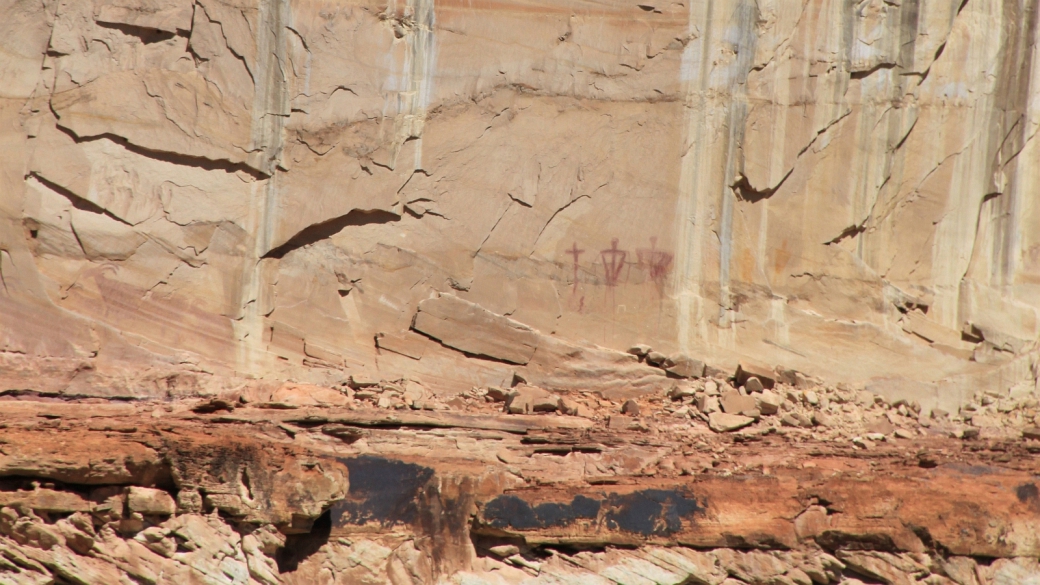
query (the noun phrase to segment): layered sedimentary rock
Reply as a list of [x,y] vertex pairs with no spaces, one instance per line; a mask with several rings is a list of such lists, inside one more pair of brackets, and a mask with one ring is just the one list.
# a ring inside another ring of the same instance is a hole
[[468,392],[445,403],[415,380],[362,382],[338,392],[300,385],[229,380],[224,390],[199,392],[162,403],[89,399],[58,401],[30,395],[0,399],[0,583],[309,584],[604,584],[886,584],[995,585],[1035,583],[1040,577],[1039,429],[1036,398],[974,406],[971,428],[958,417],[935,414],[919,420],[916,405],[889,403],[866,391],[814,386],[800,390],[781,383],[751,394],[753,403],[766,404],[772,392],[784,396],[772,414],[753,414],[739,433],[717,433],[707,427],[704,398],[737,391],[721,378],[675,385],[669,396],[649,396],[621,403],[574,391],[563,397],[523,384],[507,394],[508,405],[537,395],[535,414],[503,413],[501,387]]
[[707,0],[639,3],[266,0],[0,0],[0,583],[691,583],[1003,585],[1038,581],[1040,514],[1036,477],[1040,353],[1040,221],[1040,7],[1036,0]]

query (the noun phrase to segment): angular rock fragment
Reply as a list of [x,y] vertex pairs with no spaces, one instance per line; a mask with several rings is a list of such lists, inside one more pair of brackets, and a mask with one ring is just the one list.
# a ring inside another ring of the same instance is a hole
[[642,358],[652,351],[652,349],[649,345],[639,344],[633,346],[628,349],[628,353],[636,356]]
[[173,515],[177,510],[177,505],[173,497],[163,490],[140,487],[129,487],[127,494],[127,506],[130,511],[148,515]]
[[669,391],[668,396],[674,400],[680,399],[697,395],[696,387],[688,385],[676,385]]
[[509,395],[510,391],[500,387],[494,386],[490,386],[487,388],[487,392],[486,396],[495,402],[505,402]]
[[812,424],[828,428],[834,427],[838,424],[834,417],[821,411],[812,412],[811,420]]
[[754,396],[756,407],[764,415],[772,415],[778,412],[783,402],[783,398],[778,394],[769,390],[763,390],[761,393]]
[[713,396],[709,396],[705,394],[699,394],[695,399],[694,405],[702,412],[706,414],[711,414],[719,411],[721,407],[718,397]]
[[739,364],[734,376],[737,385],[746,385],[747,381],[752,377],[757,378],[764,388],[773,388],[776,381],[776,374],[766,366],[746,361],[743,361]]
[[722,393],[720,401],[722,410],[726,413],[731,414],[737,414],[743,412],[752,410],[756,408],[756,402],[755,398],[747,396],[743,396],[735,390],[731,390]]
[[754,418],[737,414],[732,414],[717,412],[709,415],[709,428],[716,432],[728,432],[741,429],[753,423]]
[[647,363],[654,366],[661,366],[665,363],[668,358],[665,354],[655,351],[650,351],[645,357]]
[[744,386],[748,392],[761,392],[764,388],[763,384],[756,376],[751,376],[745,381]]
[[505,405],[506,411],[512,414],[527,414],[537,412],[554,412],[558,407],[560,398],[541,388],[520,384],[507,397]]
[[781,419],[781,423],[785,426],[805,428],[810,428],[814,425],[811,419],[800,413],[791,413],[783,416]]
[[682,354],[675,354],[667,358],[662,364],[666,372],[675,376],[686,378],[699,378],[704,376],[705,368],[705,364],[701,361]]
[[640,412],[640,408],[638,403],[633,400],[627,400],[622,407],[622,413],[631,416],[639,416]]

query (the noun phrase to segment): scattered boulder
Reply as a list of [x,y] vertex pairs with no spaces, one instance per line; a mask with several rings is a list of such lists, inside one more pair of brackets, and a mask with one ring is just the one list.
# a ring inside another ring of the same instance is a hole
[[743,412],[752,410],[756,408],[756,400],[752,397],[742,395],[735,390],[730,390],[722,394],[721,399],[721,407],[724,412],[730,414],[737,414]]
[[1025,439],[1034,440],[1040,440],[1040,427],[1033,426],[1023,429],[1022,434]]
[[506,400],[506,411],[512,414],[527,414],[535,412],[552,412],[558,409],[559,398],[546,390],[533,386],[522,384],[514,388]]
[[645,358],[647,363],[651,365],[657,366],[661,366],[667,360],[667,356],[662,353],[655,351],[651,351],[647,353]]
[[967,427],[957,431],[955,434],[956,437],[965,440],[970,440],[977,439],[980,434],[980,429],[973,427]]
[[830,428],[837,426],[837,422],[833,416],[821,411],[817,411],[812,414],[811,421],[814,425]]
[[754,397],[756,403],[756,407],[764,415],[772,415],[777,413],[780,407],[783,402],[783,398],[778,394],[770,390],[763,389],[760,393]]
[[871,421],[865,426],[865,430],[869,433],[878,433],[882,435],[888,435],[893,433],[896,429],[895,425],[885,418],[880,418]]
[[378,386],[380,381],[367,374],[363,373],[356,373],[351,375],[348,383],[349,387],[355,390],[377,386]]
[[625,414],[631,416],[639,416],[640,412],[640,408],[637,402],[631,399],[626,401],[623,405],[621,410],[622,414]]
[[755,376],[750,376],[744,384],[745,389],[749,392],[763,392],[764,387],[760,379]]
[[421,403],[426,395],[425,389],[420,383],[409,380],[404,383],[404,388],[401,397],[407,407],[415,408],[416,404]]
[[133,486],[128,488],[127,495],[127,506],[131,512],[137,512],[143,515],[173,515],[177,510],[177,505],[173,497],[163,490]]
[[791,413],[783,416],[781,419],[781,424],[785,426],[801,428],[811,428],[813,424],[812,420],[808,417],[800,413]]
[[699,378],[704,376],[705,370],[705,364],[701,361],[682,354],[676,354],[669,357],[664,361],[663,365],[666,372],[675,376],[683,378]]
[[706,414],[711,414],[720,411],[720,405],[718,397],[713,396],[709,396],[705,394],[699,394],[695,399],[694,404],[700,411]]
[[774,388],[776,381],[776,374],[770,369],[765,366],[744,361],[739,364],[734,376],[735,382],[739,385],[745,385],[750,377],[755,377],[760,381],[764,388]]
[[718,383],[714,380],[707,380],[704,385],[704,392],[709,396],[719,396],[720,393]]
[[679,385],[673,386],[668,395],[671,399],[680,399],[697,395],[697,389],[687,384]]
[[488,386],[486,396],[495,402],[505,402],[510,394],[510,391],[497,386]]
[[636,356],[642,358],[648,355],[652,350],[650,346],[643,344],[638,344],[633,346],[628,349],[628,353]]
[[716,432],[728,432],[738,430],[747,426],[754,422],[754,418],[747,416],[736,414],[731,414],[720,412],[716,412],[709,415],[709,428]]

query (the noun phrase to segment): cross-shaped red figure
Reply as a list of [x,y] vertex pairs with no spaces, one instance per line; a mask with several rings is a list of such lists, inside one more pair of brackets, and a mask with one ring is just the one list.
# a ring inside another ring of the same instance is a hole
[[586,251],[577,248],[576,242],[574,242],[571,249],[566,252],[573,256],[573,268],[574,276],[573,291],[577,293],[578,282],[579,256]]
[[[624,267],[627,251],[618,249],[618,238],[612,238],[612,248],[601,251],[601,257],[604,265],[606,282],[607,286],[613,287],[617,285],[620,273]],[[606,259],[610,257],[609,261]]]

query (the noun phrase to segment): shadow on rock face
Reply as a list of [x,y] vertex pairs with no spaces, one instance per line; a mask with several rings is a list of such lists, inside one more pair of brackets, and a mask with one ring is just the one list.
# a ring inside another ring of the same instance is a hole
[[328,542],[332,527],[331,511],[326,511],[314,522],[311,532],[303,534],[296,534],[288,536],[284,547],[279,551],[276,560],[280,573],[293,572],[298,568],[299,564],[315,553]]

